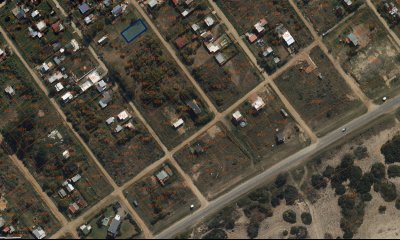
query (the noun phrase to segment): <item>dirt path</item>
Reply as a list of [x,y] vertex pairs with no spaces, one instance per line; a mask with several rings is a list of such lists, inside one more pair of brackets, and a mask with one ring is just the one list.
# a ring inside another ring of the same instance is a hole
[[385,27],[388,32],[389,32],[390,36],[394,39],[398,46],[400,46],[400,40],[398,36],[393,31],[389,26],[384,18],[380,15],[375,6],[371,1],[372,0],[366,0],[367,4],[370,8],[375,14],[377,17]]
[[347,74],[345,72],[336,59],[330,54],[328,49],[317,32],[313,27],[306,19],[303,15],[301,11],[298,7],[294,0],[289,0],[290,3],[298,15],[311,33],[313,37],[318,43],[319,46],[322,50],[328,57],[331,62],[335,68],[346,82],[351,89],[369,110],[373,109],[376,105],[372,103],[372,101],[367,97],[353,78]]
[[[33,187],[33,188],[55,217],[62,225],[68,225],[68,221],[59,211],[57,207],[47,194],[43,191],[41,187],[34,177],[32,176],[30,172],[24,165],[21,160],[18,159],[16,155],[11,155],[9,157],[14,165],[15,165],[22,174],[26,179]],[[74,229],[65,229],[75,238],[80,238]]]
[[208,97],[203,90],[192,76],[191,74],[186,67],[182,62],[177,56],[175,51],[165,40],[152,21],[140,5],[136,0],[129,0],[129,1],[138,11],[159,39],[164,46],[168,51],[175,61],[185,74],[197,91],[201,96],[213,113],[218,117],[219,113],[212,102]]
[[276,93],[283,103],[287,109],[293,117],[301,127],[309,136],[313,142],[317,142],[318,140],[317,136],[313,132],[305,122],[300,116],[300,115],[291,104],[278,88],[268,75],[257,63],[257,59],[245,43],[236,30],[221,10],[214,1],[210,0],[208,1],[212,6],[221,20],[228,29],[228,33],[233,37],[244,51],[249,58],[253,64],[261,73],[264,78],[264,83],[268,83]]

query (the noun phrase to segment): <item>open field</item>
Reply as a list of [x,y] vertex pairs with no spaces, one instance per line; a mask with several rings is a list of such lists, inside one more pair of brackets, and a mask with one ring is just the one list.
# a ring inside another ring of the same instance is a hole
[[[195,79],[210,98],[219,111],[225,110],[230,105],[257,85],[261,80],[256,68],[251,64],[242,50],[239,46],[232,42],[232,39],[226,34],[227,30],[225,26],[219,22],[217,15],[213,14],[206,0],[203,0],[194,2],[189,5],[190,9],[194,9],[188,16],[184,17],[180,14],[185,10],[185,4],[181,3],[175,6],[170,0],[168,3],[157,6],[153,11],[146,7],[147,13],[154,18],[154,22],[166,40],[174,47],[177,54],[192,73]],[[218,51],[210,50],[209,45],[218,46]],[[220,63],[217,57],[224,57]]]
[[[139,17],[138,13],[129,4],[122,15],[116,18],[110,24],[105,24],[107,18],[103,16],[98,18],[83,31],[87,42],[91,42],[107,65],[110,71],[110,79],[118,82],[125,93],[127,98],[132,100],[167,147],[173,147],[212,119],[212,115],[208,110],[192,85],[173,61],[156,36],[149,30],[128,45],[120,33]],[[201,111],[194,115],[192,109],[188,105],[193,99]],[[176,130],[172,125],[181,119],[185,122]],[[96,41],[107,35],[107,43],[100,45]]]
[[[240,143],[244,145],[251,157],[254,164],[258,164],[264,168],[271,166],[288,156],[305,147],[310,143],[309,138],[298,125],[289,115],[285,116],[281,110],[286,111],[282,102],[269,86],[265,86],[261,91],[251,97],[237,109],[243,116],[247,125],[243,128],[235,122],[232,114],[228,116],[228,120],[232,122],[231,127],[232,132],[236,137]],[[253,105],[259,97],[265,105],[257,111]],[[285,143],[277,143],[277,135],[282,134]]]
[[317,0],[311,0],[309,1],[297,1],[297,3],[300,8],[309,21],[312,23],[315,29],[319,34],[323,34],[332,28],[337,24],[344,18],[353,12],[357,10],[360,5],[364,3],[364,0],[358,0],[352,1],[352,6],[346,6],[342,0],[329,0],[325,1]]
[[[119,89],[108,82],[107,88],[103,93],[99,93],[96,88],[92,88],[73,101],[65,105],[64,109],[68,119],[102,163],[105,168],[118,184],[122,184],[133,177],[145,168],[162,157],[163,153],[161,149],[150,134],[130,108],[127,102],[122,98],[122,94]],[[105,93],[112,93],[112,100],[107,107],[103,108],[99,104]],[[125,110],[128,115],[123,118],[117,117]]]
[[199,203],[195,196],[182,180],[182,178],[176,170],[169,164],[164,164],[160,168],[151,175],[145,177],[131,186],[124,192],[128,200],[132,205],[151,230],[156,233],[160,231],[174,222],[189,214],[191,212],[190,207],[193,203],[194,206],[193,211],[199,207]]
[[[249,36],[247,35],[249,46],[252,51],[257,58],[259,65],[264,68],[267,72],[271,73],[286,63],[298,50],[307,46],[312,42],[312,38],[309,32],[287,0],[282,1],[256,0],[243,1],[227,0],[219,0],[215,1],[236,29],[240,35],[251,34],[256,35],[257,40],[250,40]],[[285,42],[282,37],[286,29],[291,35],[295,42],[291,43]],[[262,19],[266,19],[266,23],[262,30],[256,30],[254,26]]]
[[253,168],[253,164],[250,159],[237,143],[237,141],[225,127],[218,123],[190,144],[184,149],[177,153],[175,157],[182,168],[186,172],[191,176],[194,182],[198,187],[208,198],[212,198],[236,183],[249,174],[249,170]]
[[[390,97],[399,94],[399,78],[400,70],[398,67],[399,60],[398,56],[400,52],[399,46],[392,40],[379,20],[369,8],[362,8],[353,16],[343,23],[324,39],[327,46],[340,63],[346,72],[352,76],[357,81],[361,88],[369,98],[376,100],[385,96]],[[350,38],[353,38],[353,43]]]
[[0,213],[0,218],[5,221],[2,229],[13,226],[14,230],[12,234],[1,232],[0,236],[5,237],[15,237],[20,236],[24,238],[34,238],[31,232],[34,227],[41,227],[49,236],[55,232],[61,227],[60,225],[36,193],[34,189],[16,168],[6,154],[0,149]]
[[316,132],[319,137],[342,125],[352,119],[366,112],[366,109],[347,85],[345,81],[339,74],[333,66],[326,55],[318,47],[311,50],[309,57],[300,61],[288,71],[274,81],[287,97],[312,129]]
[[117,234],[115,239],[138,239],[143,237],[141,230],[132,217],[124,207],[117,201],[103,209],[92,218],[86,222],[86,226],[91,226],[90,234],[86,235],[79,229],[76,230],[80,233],[82,239],[105,239],[108,235],[108,230],[112,222],[116,215],[120,216],[121,218]]
[[[88,158],[83,149],[64,125],[61,119],[46,98],[34,84],[29,74],[16,56],[10,56],[0,64],[1,91],[0,98],[2,102],[2,110],[7,114],[1,114],[2,120],[1,132],[7,145],[7,149],[10,154],[15,153],[32,173],[46,193],[53,197],[61,211],[66,214],[66,210],[71,202],[80,199],[88,205],[92,205],[110,193],[110,187],[96,167]],[[75,186],[75,190],[69,198],[60,199],[56,192],[61,188],[61,183],[77,174],[81,174],[82,178]],[[8,94],[3,90],[7,87],[13,88],[13,94]]]

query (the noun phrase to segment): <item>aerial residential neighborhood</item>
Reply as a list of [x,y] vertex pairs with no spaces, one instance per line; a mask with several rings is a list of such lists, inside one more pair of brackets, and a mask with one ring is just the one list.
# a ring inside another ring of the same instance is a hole
[[400,238],[400,159],[400,2],[395,0],[79,0],[0,0],[0,238],[9,239],[249,239],[363,238],[372,239]]

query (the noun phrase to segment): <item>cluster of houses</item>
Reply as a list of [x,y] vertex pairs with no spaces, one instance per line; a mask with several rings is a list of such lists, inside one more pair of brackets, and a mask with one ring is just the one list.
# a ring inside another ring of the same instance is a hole
[[116,18],[122,15],[126,10],[128,6],[128,3],[126,2],[121,3],[114,6],[113,5],[113,1],[111,0],[104,0],[102,1],[96,1],[92,3],[87,2],[89,1],[84,1],[80,3],[77,7],[80,13],[83,17],[83,20],[86,25],[88,25],[96,21],[97,17],[95,11],[95,9],[99,7],[110,8],[110,14],[114,17],[112,18]]
[[[194,0],[170,0],[175,7],[177,8],[183,18],[188,16],[196,10],[196,7],[194,3],[197,2]],[[147,6],[147,7],[150,12],[155,10],[162,5],[166,3],[167,0],[138,0],[142,7],[143,6]]]
[[[16,233],[16,230],[14,226],[6,224],[6,220],[2,217],[0,215],[0,236],[4,237],[2,238],[7,238],[7,236],[12,236],[12,234]],[[35,238],[38,239],[44,239],[46,236],[46,232],[39,226],[34,226],[30,231]]]
[[132,119],[132,115],[126,110],[124,110],[121,112],[115,117],[114,116],[110,117],[106,120],[106,124],[110,127],[112,128],[114,133],[119,133],[123,131],[125,128],[133,130],[135,129],[135,127],[131,121],[128,120]]
[[[76,190],[75,186],[80,179],[83,178],[78,174],[73,177],[64,181],[61,185],[60,189],[58,190],[58,194],[61,199],[63,199],[72,196]],[[76,215],[79,211],[79,210],[84,208],[88,205],[86,201],[79,197],[74,197],[73,203],[69,204],[68,211],[69,215]]]
[[[189,114],[190,114],[192,118],[196,118],[198,116],[203,112],[201,108],[195,99],[193,99],[191,100],[186,102],[186,105],[189,109]],[[177,118],[179,119],[174,119],[172,122],[172,126],[174,129],[178,129],[182,127],[183,126],[185,122],[183,118]]]
[[400,13],[398,8],[395,3],[391,1],[389,2],[385,1],[383,4],[383,9],[384,13],[392,24],[396,24],[400,23]]
[[[254,111],[255,115],[259,113],[263,110],[266,105],[266,104],[263,99],[263,98],[257,95],[257,96],[251,98],[250,101],[251,106]],[[238,109],[237,111],[236,111],[232,114],[232,118],[231,120],[234,125],[239,126],[242,128],[244,128],[249,125],[248,124],[247,120]],[[277,145],[285,143],[285,137],[283,133],[277,129],[276,132],[275,138]],[[289,116],[285,109],[280,109],[280,112],[283,117],[284,118],[288,118]],[[196,152],[197,154],[197,150],[195,148]]]

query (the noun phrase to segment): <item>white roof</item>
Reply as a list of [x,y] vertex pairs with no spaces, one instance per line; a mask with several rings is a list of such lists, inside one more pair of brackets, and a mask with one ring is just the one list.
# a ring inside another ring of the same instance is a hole
[[115,118],[113,117],[111,117],[107,119],[106,122],[108,125],[112,124],[115,120]]
[[57,92],[59,92],[64,89],[64,85],[63,87],[62,83],[57,83],[55,86]]
[[98,44],[100,44],[107,39],[107,36],[104,36],[98,40]]
[[39,227],[34,230],[32,232],[36,239],[42,239],[46,237],[46,234],[44,230],[40,227]]
[[242,118],[242,113],[241,115],[240,111],[235,111],[237,112],[234,112],[232,116],[233,116],[233,118],[237,119],[235,120]]
[[69,92],[66,93],[61,97],[63,101],[65,101],[69,100],[73,98],[73,95]]
[[206,43],[206,46],[209,51],[209,52],[214,53],[219,51],[220,49],[220,47],[219,46],[212,43],[208,43],[207,45]]
[[181,118],[179,119],[175,122],[173,124],[174,128],[178,128],[182,126],[184,124],[184,120]]
[[207,16],[204,20],[204,22],[205,22],[208,27],[209,25],[209,27],[213,25],[215,21],[214,20],[211,16]]
[[196,31],[200,29],[200,26],[198,24],[194,24],[191,26],[194,31]]
[[120,215],[117,215],[113,218],[116,219],[118,221],[120,221],[121,218]]
[[32,17],[33,18],[34,18],[39,15],[40,15],[39,11],[38,10],[34,10],[36,11],[33,11],[31,15]]
[[43,21],[41,21],[37,23],[36,26],[39,31],[43,31],[47,26],[45,22]]
[[88,75],[88,79],[94,84],[100,81],[101,79],[101,77],[97,70],[95,70]]
[[289,31],[286,31],[282,36],[282,37],[285,41],[287,45],[288,46],[293,45],[291,44],[295,43],[295,41],[293,37],[292,36]]
[[150,7],[152,8],[156,6],[157,4],[157,0],[148,0],[147,2]]
[[4,53],[4,52],[0,47],[0,55],[1,57]]
[[80,87],[82,91],[83,92],[84,92],[89,89],[89,88],[93,86],[93,83],[91,81],[88,81],[84,82],[84,83],[80,85]]
[[255,100],[252,104],[252,108],[253,107],[258,111],[264,107],[265,105],[265,104],[262,98],[258,96],[257,97],[256,102]]
[[118,114],[118,119],[122,121],[123,120],[127,120],[125,119],[130,118],[130,114],[125,110],[123,111],[122,112]]
[[79,174],[75,175],[75,176],[70,179],[75,183],[81,179],[81,175]]
[[64,158],[67,159],[70,157],[70,154],[68,150],[65,150],[62,155],[63,155]]
[[71,40],[71,44],[74,48],[73,52],[74,51],[75,52],[80,49],[79,42],[78,44],[77,40],[73,39]]
[[66,187],[66,189],[69,191],[67,192],[71,192],[75,190],[75,189],[72,184],[68,184]]

